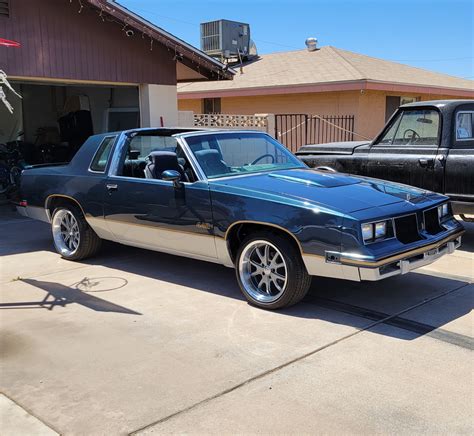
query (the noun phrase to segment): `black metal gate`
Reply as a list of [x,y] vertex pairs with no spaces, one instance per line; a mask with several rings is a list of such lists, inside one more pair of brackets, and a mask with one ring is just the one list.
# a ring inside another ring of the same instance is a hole
[[354,115],[332,116],[324,115],[324,116],[304,114],[275,114],[275,137],[291,151],[295,152],[302,146],[306,144],[312,144],[341,141],[350,141],[354,139]]

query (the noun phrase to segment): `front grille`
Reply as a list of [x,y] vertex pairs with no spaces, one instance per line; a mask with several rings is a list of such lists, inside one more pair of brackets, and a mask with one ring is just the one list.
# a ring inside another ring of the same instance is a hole
[[413,215],[409,215],[394,219],[395,226],[396,236],[399,241],[403,243],[411,243],[422,239],[419,233],[418,228],[416,214],[411,214]]
[[425,230],[429,233],[433,235],[440,233],[443,229],[439,223],[438,212],[438,208],[433,208],[424,212]]

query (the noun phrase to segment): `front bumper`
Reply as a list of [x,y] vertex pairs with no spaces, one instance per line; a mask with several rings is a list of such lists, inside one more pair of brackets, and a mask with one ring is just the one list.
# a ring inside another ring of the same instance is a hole
[[303,255],[303,259],[309,274],[312,275],[330,277],[358,281],[366,280],[369,281],[375,281],[398,275],[405,274],[415,269],[432,263],[447,254],[453,253],[461,244],[461,237],[464,232],[462,231],[447,237],[435,243],[428,245],[383,259],[376,261],[368,261],[356,259],[352,259],[342,256],[335,262],[331,262],[321,256]]
[[459,236],[453,240],[447,241],[436,247],[429,249],[418,254],[408,255],[402,259],[387,263],[381,266],[372,268],[363,267],[359,267],[359,271],[361,280],[367,280],[374,281],[401,274],[405,274],[413,270],[430,264],[447,254],[453,253],[461,244],[461,236]]

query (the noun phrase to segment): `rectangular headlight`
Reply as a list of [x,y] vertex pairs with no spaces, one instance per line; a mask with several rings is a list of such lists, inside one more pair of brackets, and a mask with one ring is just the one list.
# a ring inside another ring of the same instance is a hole
[[363,224],[362,227],[362,234],[364,241],[369,241],[373,239],[374,235],[374,227],[372,223],[368,224]]
[[384,222],[379,222],[375,224],[375,239],[381,238],[386,236],[387,230],[387,225],[386,221],[382,221]]

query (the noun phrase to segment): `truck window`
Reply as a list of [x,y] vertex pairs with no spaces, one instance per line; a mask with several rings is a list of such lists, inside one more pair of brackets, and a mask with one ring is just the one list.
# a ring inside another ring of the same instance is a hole
[[440,118],[439,113],[435,110],[405,110],[400,114],[387,131],[378,144],[391,145],[437,145],[439,142],[439,126]]
[[470,140],[474,139],[474,112],[458,112],[456,118],[456,140]]

